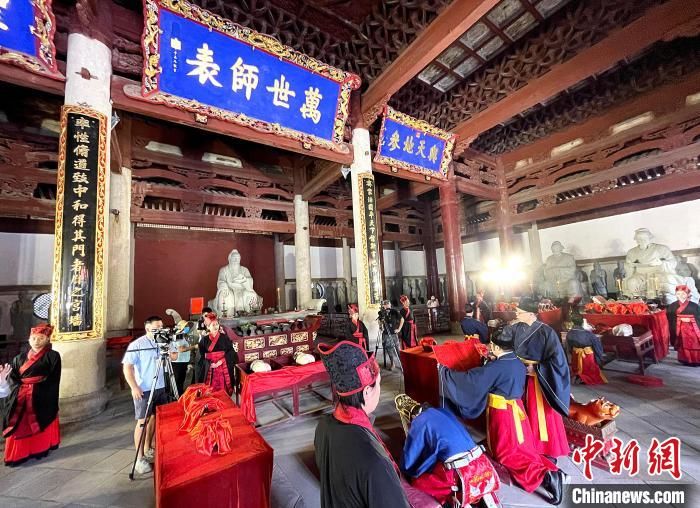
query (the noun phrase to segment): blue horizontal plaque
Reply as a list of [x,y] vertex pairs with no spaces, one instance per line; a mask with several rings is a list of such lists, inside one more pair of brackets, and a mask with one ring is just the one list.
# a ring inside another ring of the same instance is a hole
[[394,167],[402,168],[410,171],[440,178],[446,178],[451,160],[456,135],[437,128],[427,123],[394,110],[387,106],[385,110],[381,128],[378,146],[374,161]]
[[338,150],[348,150],[342,142],[351,91],[360,85],[359,77],[331,67],[281,44],[273,38],[242,27],[183,1],[169,0],[147,0],[143,42],[145,53],[142,92],[145,97],[176,107],[244,125],[259,130]]
[[56,78],[62,78],[58,72],[55,56],[54,36],[55,30],[55,21],[51,7],[51,0],[12,0],[4,2],[0,1],[0,61],[20,66],[33,72]]

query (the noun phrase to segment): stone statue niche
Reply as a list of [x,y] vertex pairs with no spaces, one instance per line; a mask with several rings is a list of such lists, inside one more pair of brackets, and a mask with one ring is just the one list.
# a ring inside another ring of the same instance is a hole
[[582,296],[582,291],[580,282],[577,276],[577,270],[574,256],[570,254],[564,253],[564,248],[561,242],[556,241],[551,246],[552,254],[546,259],[544,267],[544,273],[546,288],[546,296],[550,298],[565,298]]
[[253,278],[247,268],[241,265],[241,256],[235,248],[228,256],[228,264],[220,269],[217,281],[217,293],[215,299],[209,302],[209,306],[223,317],[233,316],[237,313],[245,313],[258,312],[262,307],[263,299],[253,290]]
[[642,228],[635,231],[634,239],[637,245],[628,251],[625,261],[626,278],[623,280],[622,287],[624,295],[632,297],[660,298],[667,303],[675,301],[675,286],[686,283],[687,279],[678,275],[676,271],[677,259],[668,246],[652,243],[653,235],[648,229]]
[[599,262],[595,262],[593,268],[593,269],[590,273],[590,280],[594,296],[595,295],[603,296],[607,298],[608,294],[607,283],[607,274]]

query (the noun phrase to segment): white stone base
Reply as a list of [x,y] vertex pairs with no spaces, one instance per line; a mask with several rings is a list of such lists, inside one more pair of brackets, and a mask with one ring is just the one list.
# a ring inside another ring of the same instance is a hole
[[105,341],[101,339],[95,340],[85,340],[54,342],[52,346],[61,356],[62,364],[61,379],[59,393],[59,408],[61,421],[66,423],[78,421],[93,417],[103,411],[109,398],[109,392],[105,389],[106,371]]

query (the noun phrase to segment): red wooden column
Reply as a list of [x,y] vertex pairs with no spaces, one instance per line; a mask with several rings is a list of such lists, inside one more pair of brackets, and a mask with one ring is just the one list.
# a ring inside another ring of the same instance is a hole
[[500,157],[497,161],[497,182],[499,187],[500,197],[498,204],[498,227],[500,251],[501,255],[501,260],[505,261],[512,252],[512,228],[510,219],[509,200],[508,190],[505,175],[504,165]]
[[443,232],[445,252],[447,285],[448,285],[448,301],[450,308],[450,320],[454,323],[460,321],[467,298],[466,280],[460,231],[460,217],[459,202],[454,177],[451,173],[449,181],[439,187],[440,204],[442,216]]
[[427,285],[427,289],[426,302],[430,297],[439,295],[439,280],[437,263],[436,248],[434,237],[434,224],[432,212],[432,203],[428,200],[424,200],[424,225],[423,232],[424,248],[426,259]]

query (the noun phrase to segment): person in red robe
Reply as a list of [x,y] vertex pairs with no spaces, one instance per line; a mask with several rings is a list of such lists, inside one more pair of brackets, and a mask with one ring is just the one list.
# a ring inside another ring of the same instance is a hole
[[574,327],[567,332],[567,345],[571,353],[571,360],[570,369],[573,377],[579,379],[584,384],[589,385],[606,384],[607,380],[602,372],[600,367],[603,363],[603,358],[604,352],[600,338],[592,332],[592,327],[578,314],[570,316]]
[[350,317],[350,321],[348,326],[348,330],[346,334],[346,339],[356,343],[369,352],[369,343],[368,330],[365,324],[359,319],[359,307],[355,304],[348,304],[348,313]]
[[5,388],[6,396],[0,400],[0,413],[3,419],[3,435],[5,439],[5,448],[4,463],[9,466],[15,466],[31,458],[43,458],[60,445],[60,431],[58,415],[59,388],[61,373],[61,359],[59,354],[51,349],[50,338],[54,329],[49,325],[40,325],[31,329],[29,340],[30,349],[15,356],[10,366],[3,367],[0,377],[0,389]]
[[700,366],[700,306],[689,299],[690,293],[689,287],[685,285],[680,285],[675,288],[676,292],[677,301],[667,307],[667,313],[669,324],[671,341],[678,353],[678,361],[689,366]]
[[402,305],[400,312],[402,319],[399,329],[399,332],[402,343],[402,349],[413,347],[417,346],[417,326],[415,322],[415,318],[413,312],[410,308],[410,300],[407,295],[403,295],[399,298]]
[[516,311],[516,323],[506,326],[502,332],[513,336],[515,353],[526,366],[528,374],[525,396],[525,406],[534,439],[535,450],[555,460],[559,457],[569,456],[570,450],[562,418],[569,415],[571,380],[569,365],[559,336],[552,328],[537,319],[538,304],[530,300],[521,300]]
[[229,337],[219,322],[215,313],[208,313],[205,317],[205,322],[209,322],[208,328],[209,334],[201,338],[199,345],[200,357],[198,367],[199,374],[196,378],[209,385],[215,390],[225,390],[229,395],[233,394],[234,386],[236,386],[235,377],[235,366],[238,362],[238,356]]
[[533,492],[540,486],[549,494],[551,503],[557,505],[561,503],[566,475],[551,461],[535,449],[535,441],[521,400],[526,382],[526,368],[514,353],[513,335],[496,333],[492,336],[489,348],[494,360],[481,367],[476,367],[465,372],[452,370],[439,364],[440,385],[447,407],[465,419],[476,419],[486,410],[488,450],[492,457],[506,468],[515,482],[528,492]]

